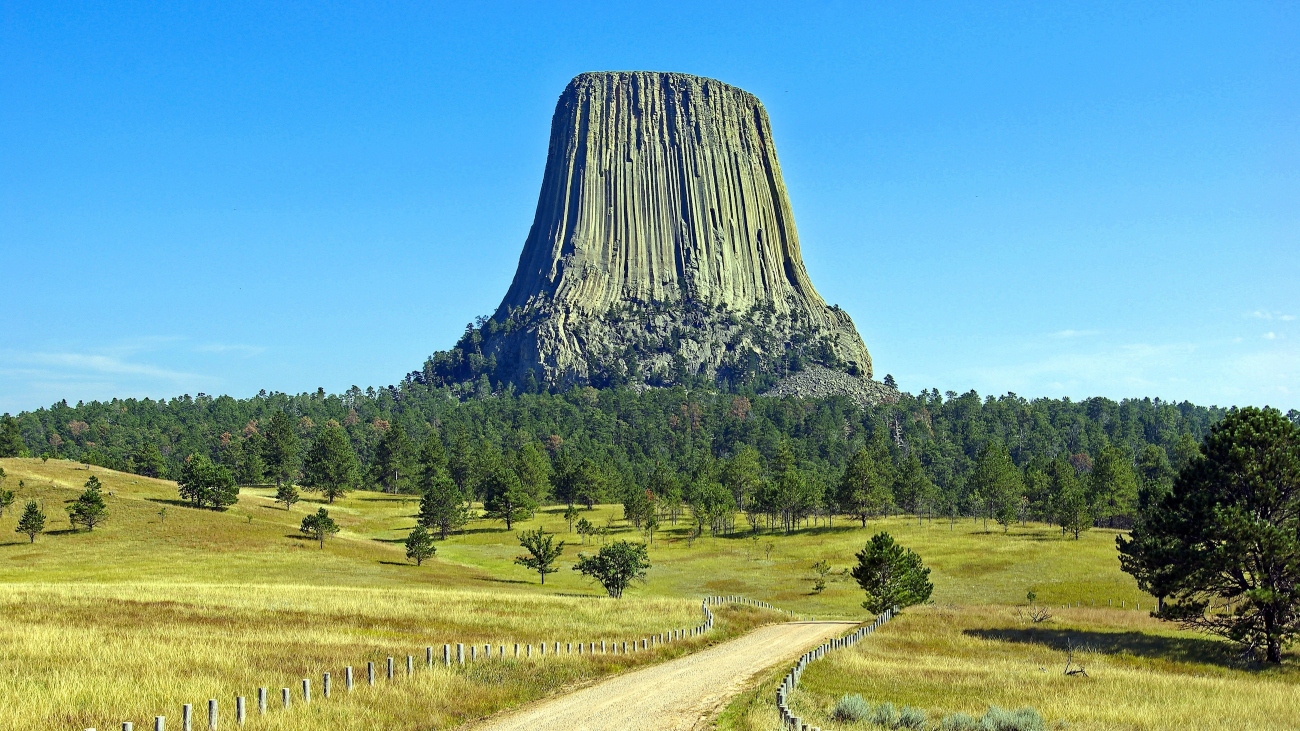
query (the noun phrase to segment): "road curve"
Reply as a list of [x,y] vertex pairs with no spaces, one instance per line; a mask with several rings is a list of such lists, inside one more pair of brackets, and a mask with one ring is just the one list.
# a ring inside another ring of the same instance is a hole
[[704,728],[732,696],[741,691],[755,675],[779,663],[796,659],[805,650],[857,626],[850,622],[793,622],[761,627],[741,637],[671,661],[622,674],[569,693],[545,699],[518,710],[487,719],[470,727],[475,731],[535,731],[541,728],[574,731],[684,731]]

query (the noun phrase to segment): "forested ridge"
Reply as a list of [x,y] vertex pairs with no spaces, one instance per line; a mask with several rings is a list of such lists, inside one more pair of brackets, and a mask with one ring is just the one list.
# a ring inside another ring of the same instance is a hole
[[[1061,489],[1052,465],[1067,462],[1082,477],[1100,457],[1123,462],[1140,477],[1167,481],[1226,410],[1151,399],[1026,399],[1012,394],[996,397],[928,391],[902,395],[897,403],[862,409],[843,399],[773,398],[708,389],[575,388],[563,393],[502,393],[460,402],[446,391],[408,380],[399,387],[297,394],[265,393],[247,399],[187,395],[165,401],[127,399],[53,406],[5,418],[0,427],[0,448],[8,455],[56,456],[144,474],[178,478],[186,461],[200,455],[227,467],[241,484],[275,481],[266,460],[268,427],[274,414],[285,413],[304,454],[326,426],[340,425],[361,465],[354,487],[419,492],[419,447],[436,432],[467,500],[476,497],[472,462],[516,463],[523,452],[549,456],[551,488],[533,496],[541,500],[567,500],[562,473],[585,467],[596,499],[634,503],[648,489],[652,498],[697,504],[713,485],[729,487],[734,510],[758,510],[758,493],[784,483],[797,506],[761,511],[788,522],[825,514],[899,510],[948,514],[1009,513],[1014,502],[1017,517],[1051,518],[1044,493]],[[999,455],[1020,473],[1014,487],[996,487]],[[1136,490],[1127,485],[1122,507],[1111,509],[1108,519],[1134,514]],[[854,475],[862,483],[855,507],[845,493]],[[854,473],[853,455],[864,454]],[[285,475],[296,480],[296,464]]]

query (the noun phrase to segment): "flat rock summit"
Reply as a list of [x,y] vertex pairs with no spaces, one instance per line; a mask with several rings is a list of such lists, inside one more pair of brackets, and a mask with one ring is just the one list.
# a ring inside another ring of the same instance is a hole
[[552,120],[548,156],[535,216],[510,287],[494,315],[471,328],[452,351],[436,354],[424,368],[429,377],[447,381],[487,378],[520,386],[634,383],[665,385],[703,376],[735,384],[771,382],[814,365],[843,373],[873,392],[871,357],[847,313],[824,302],[808,278],[766,111],[756,96],[716,80],[678,73],[642,72],[596,72],[577,75],[560,95]]

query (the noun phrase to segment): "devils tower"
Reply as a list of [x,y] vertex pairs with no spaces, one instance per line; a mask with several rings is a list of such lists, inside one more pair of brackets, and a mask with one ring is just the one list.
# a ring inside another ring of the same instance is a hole
[[806,272],[766,110],[756,96],[716,80],[677,73],[601,72],[575,76],[560,96],[552,120],[548,156],[536,212],[512,284],[492,318],[469,330],[454,350],[433,357],[424,372],[444,382],[482,377],[523,386],[640,382],[659,385],[705,376],[738,384],[767,380],[818,366],[870,383],[872,361],[848,314],[820,298]]

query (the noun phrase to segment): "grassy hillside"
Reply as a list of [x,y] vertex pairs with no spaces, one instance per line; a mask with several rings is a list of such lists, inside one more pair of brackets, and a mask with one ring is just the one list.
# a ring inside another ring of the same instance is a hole
[[[1076,542],[1045,526],[1012,527],[898,517],[861,525],[840,520],[794,532],[689,538],[685,523],[658,531],[651,546],[649,580],[615,603],[569,568],[583,546],[554,508],[515,528],[547,527],[569,541],[560,569],[544,586],[512,559],[521,552],[513,532],[496,522],[478,521],[438,546],[438,555],[419,568],[406,561],[400,542],[414,522],[414,498],[359,491],[326,507],[344,530],[320,549],[297,532],[302,516],[325,504],[309,495],[290,511],[271,501],[272,489],[243,489],[238,504],[222,512],[191,509],[178,501],[175,484],[63,461],[5,458],[6,487],[44,503],[50,531],[32,544],[13,531],[17,509],[0,517],[0,581],[6,584],[0,647],[0,728],[35,717],[42,728],[85,728],[178,711],[179,704],[292,685],[299,679],[394,655],[400,658],[444,642],[616,640],[694,623],[700,595],[742,593],[817,617],[862,617],[861,592],[844,572],[872,533],[883,529],[919,552],[933,571],[935,605],[914,610],[858,648],[804,675],[806,693],[797,700],[825,727],[821,714],[844,692],[926,707],[933,715],[997,704],[1035,703],[1050,717],[1084,729],[1159,728],[1194,696],[1202,718],[1230,711],[1232,697],[1259,692],[1289,702],[1298,683],[1293,658],[1277,672],[1261,673],[1231,667],[1221,643],[1178,632],[1145,616],[1151,602],[1117,566],[1113,531],[1092,530]],[[462,674],[435,673],[270,718],[262,728],[442,728],[652,658],[583,656],[543,665],[503,663]],[[111,519],[92,533],[70,531],[64,508],[91,473],[103,480]],[[771,729],[769,686],[733,704],[723,726]],[[1061,637],[1086,636],[1089,678],[1060,689]],[[1030,589],[1047,605],[1084,604],[1043,625],[1025,626],[1013,610]],[[582,516],[618,537],[643,537],[620,520],[621,507],[599,506]],[[727,611],[720,637],[772,619],[752,612]],[[812,594],[810,565],[821,558],[835,566],[825,593]],[[1256,727],[1268,728],[1269,704],[1257,704]]]

